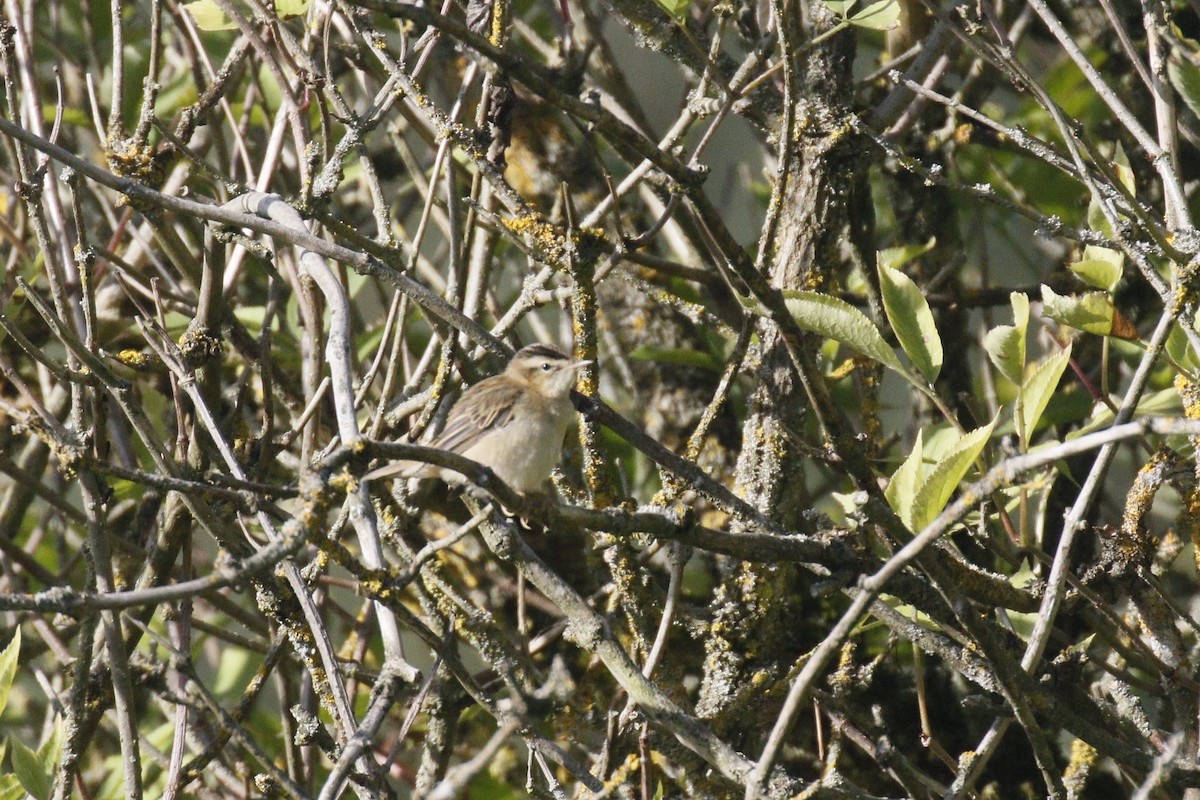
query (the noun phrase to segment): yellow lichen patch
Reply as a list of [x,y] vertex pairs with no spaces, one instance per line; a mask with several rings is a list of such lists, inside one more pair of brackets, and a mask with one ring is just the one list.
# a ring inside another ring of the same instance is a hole
[[[747,683],[748,687],[753,690],[759,690],[769,686],[776,682],[773,675],[770,671],[763,669],[757,669],[752,672]],[[750,655],[748,651],[747,655]]]
[[1063,775],[1064,783],[1070,786],[1077,784],[1076,789],[1082,789],[1082,785],[1089,771],[1096,763],[1098,756],[1096,749],[1091,745],[1079,739],[1075,739],[1071,745],[1069,763]]
[[1197,570],[1200,571],[1200,491],[1192,491],[1187,498],[1186,523],[1189,536],[1193,549],[1193,557]]
[[126,348],[118,352],[114,357],[122,364],[136,370],[146,370],[156,366],[160,363],[155,357],[134,349]]
[[614,769],[610,777],[605,784],[605,793],[608,793],[633,781],[639,770],[641,762],[636,753],[629,753],[623,762]]
[[331,488],[341,491],[352,491],[356,485],[356,479],[352,475],[345,471],[341,471],[330,476],[329,484]]
[[502,221],[504,225],[512,232],[521,236],[533,248],[535,258],[551,266],[561,267],[565,265],[567,256],[571,254],[578,258],[589,259],[594,257],[594,252],[603,240],[603,233],[600,229],[590,228],[570,231],[550,223],[535,212]]
[[330,555],[323,549],[319,549],[315,557],[313,566],[319,571],[324,572],[329,567]]
[[219,358],[222,353],[222,344],[219,336],[214,335],[206,329],[198,327],[189,327],[180,338],[179,343],[180,350],[188,364],[194,367],[199,366]]
[[385,585],[379,579],[364,579],[359,582],[360,591],[364,596],[379,600],[385,600],[388,593],[385,589]]
[[51,452],[57,463],[60,474],[66,479],[73,479],[77,474],[77,465],[81,459],[82,453],[78,447],[59,442],[47,436],[40,437],[50,446]]
[[1175,376],[1174,385],[1181,398],[1186,418],[1191,420],[1200,419],[1200,388],[1181,372]]
[[832,381],[839,381],[854,372],[856,364],[854,359],[850,358],[845,360],[837,367],[829,373],[828,378]]
[[528,214],[503,221],[505,226],[515,233],[522,236],[537,252],[538,257],[556,265],[564,260],[568,240],[565,230],[547,222],[537,214]]
[[175,154],[174,148],[167,144],[161,144],[155,147],[145,143],[140,144],[131,139],[111,141],[106,156],[106,160],[111,171],[122,177],[128,178],[155,189],[160,188],[166,177],[167,169]]
[[857,671],[855,667],[854,658],[856,648],[852,642],[846,642],[840,650],[838,666],[827,680],[836,693],[846,692],[853,688]]

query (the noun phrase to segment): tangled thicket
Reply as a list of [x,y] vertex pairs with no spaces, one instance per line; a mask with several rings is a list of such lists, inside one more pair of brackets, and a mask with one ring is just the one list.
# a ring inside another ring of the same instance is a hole
[[[4,0],[0,29],[0,257],[0,733],[0,797],[771,797],[1200,797],[1197,549],[1200,545],[1200,340],[1196,320],[1200,233],[1193,225],[1200,140],[1200,3],[1193,1],[905,0],[635,1],[167,0]],[[460,388],[498,370],[517,345],[557,341],[592,362],[578,385],[579,427],[547,494],[519,495],[464,459],[422,447]],[[361,480],[374,462],[423,459],[464,473],[468,489]]]

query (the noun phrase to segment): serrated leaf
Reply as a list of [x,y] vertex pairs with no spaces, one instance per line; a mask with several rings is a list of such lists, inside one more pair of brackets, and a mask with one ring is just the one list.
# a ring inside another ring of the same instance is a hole
[[1092,292],[1076,297],[1059,295],[1049,287],[1043,284],[1042,289],[1044,315],[1064,325],[1090,333],[1108,335],[1112,333],[1114,320],[1114,308],[1108,294],[1101,292]]
[[[27,795],[17,778],[13,775],[0,775],[0,800],[23,800]],[[2,760],[3,750],[0,748],[0,760]]]
[[[1085,250],[1084,259],[1068,264],[1068,268],[1090,286],[1110,293],[1119,281],[1122,275],[1123,257],[1119,252],[1099,247],[1090,247]],[[1113,259],[1109,254],[1116,254],[1117,260]],[[1102,254],[1096,251],[1105,251]]]
[[988,424],[963,435],[954,446],[942,458],[920,485],[913,501],[913,523],[911,528],[915,533],[919,532],[941,513],[971,466],[986,444],[996,423],[997,417]]
[[897,270],[881,265],[879,271],[881,291],[885,312],[903,350],[929,384],[936,380],[943,363],[943,349],[933,316],[922,291],[908,276]]
[[13,770],[17,778],[26,792],[39,800],[48,800],[52,789],[53,776],[45,771],[37,753],[25,745],[19,739],[10,739],[12,745],[11,760]]
[[940,424],[924,428],[924,438],[923,455],[926,464],[931,466],[940,461],[945,454],[949,452],[962,436],[961,432],[949,424]]
[[786,306],[799,326],[805,330],[827,338],[833,339],[862,353],[886,366],[903,373],[904,369],[895,353],[888,345],[870,319],[860,311],[839,298],[814,292],[800,291],[789,291],[784,293]]
[[890,506],[907,526],[913,527],[912,515],[913,503],[921,477],[923,462],[923,432],[919,430],[912,450],[908,456],[893,474],[885,491],[885,496]]
[[690,5],[690,0],[655,0],[671,17],[677,21],[681,21],[686,18]]
[[13,638],[0,654],[0,714],[2,714],[7,703],[18,665],[21,639],[21,631],[19,626],[14,629]]
[[848,19],[851,25],[862,28],[882,31],[891,30],[897,27],[901,9],[897,0],[878,0],[855,14]]
[[1020,396],[1023,410],[1022,417],[1023,428],[1021,432],[1021,441],[1028,442],[1040,418],[1054,393],[1070,359],[1071,345],[1065,349],[1047,358],[1029,377],[1021,389]]

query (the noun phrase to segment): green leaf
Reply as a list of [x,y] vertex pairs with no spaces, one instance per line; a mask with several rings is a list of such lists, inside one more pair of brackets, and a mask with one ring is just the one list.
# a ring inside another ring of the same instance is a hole
[[883,304],[890,323],[904,351],[925,379],[932,384],[936,379],[943,364],[943,353],[941,341],[930,309],[922,291],[908,276],[897,270],[880,265],[879,273]]
[[287,19],[291,17],[306,15],[312,0],[275,0],[275,10],[280,19]]
[[61,716],[56,716],[54,726],[49,737],[39,748],[37,752],[38,757],[46,774],[53,776],[58,766],[62,753],[64,733],[64,727]]
[[1006,617],[1011,621],[1012,627],[1012,631],[1024,642],[1028,642],[1030,636],[1036,624],[1039,615],[1038,612],[1020,612],[1009,609],[1006,613]]
[[961,436],[956,444],[947,452],[921,484],[913,501],[913,522],[911,529],[916,533],[921,531],[940,514],[987,442],[997,421],[997,416],[989,424]]
[[[1133,414],[1134,419],[1146,417],[1175,417],[1183,413],[1182,403],[1177,390],[1172,387],[1148,394],[1140,401]],[[1091,415],[1083,426],[1071,431],[1065,438],[1069,441],[1083,435],[1107,428],[1112,425],[1115,416],[1112,410],[1105,404],[1097,403]]]
[[932,466],[941,460],[957,443],[961,437],[961,432],[950,424],[946,423],[924,428],[924,436],[923,457],[926,464]]
[[1043,303],[1043,314],[1063,325],[1087,332],[1106,336],[1113,332],[1114,308],[1108,294],[1101,292],[1091,292],[1078,297],[1058,295],[1050,287],[1042,285]]
[[901,9],[898,0],[878,0],[847,19],[853,26],[874,30],[891,30],[897,27]]
[[880,593],[879,600],[890,606],[898,613],[927,629],[935,631],[942,630],[942,626],[925,612],[895,596],[885,593]]
[[814,292],[800,291],[786,291],[784,295],[787,308],[800,327],[807,331],[838,341],[903,374],[905,371],[894,351],[889,347],[876,327],[865,314],[839,298]]
[[13,770],[25,791],[39,800],[47,800],[52,790],[53,776],[45,770],[37,753],[25,745],[19,739],[10,739],[12,747],[11,760]]
[[1124,254],[1120,251],[1109,248],[1092,245],[1088,245],[1084,249],[1082,260],[1100,260],[1107,261],[1120,268],[1124,266]]
[[1171,50],[1167,60],[1167,69],[1169,80],[1186,104],[1194,114],[1200,115],[1200,70],[1178,46]]
[[194,2],[185,3],[184,8],[193,18],[198,28],[204,31],[214,31],[233,30],[237,28],[236,24],[219,8],[213,0],[194,0]]
[[1021,433],[1021,439],[1024,443],[1029,441],[1036,426],[1054,393],[1070,359],[1071,347],[1067,348],[1047,358],[1029,377],[1022,388],[1020,394],[1023,410],[1023,429]]
[[629,354],[629,359],[656,363],[699,368],[711,371],[720,372],[722,367],[709,353],[689,348],[659,348],[648,346],[640,346]]
[[918,485],[922,477],[923,457],[923,432],[919,430],[912,450],[909,455],[893,474],[885,492],[885,496],[889,504],[905,524],[913,528],[912,511]]
[[857,0],[825,0],[825,4],[831,11],[841,17],[845,18],[852,8],[857,4]]
[[1117,174],[1118,179],[1126,190],[1132,195],[1136,195],[1136,190],[1135,177],[1130,165],[1128,158],[1119,140],[1115,145],[1115,149],[1112,160],[1112,164]]
[[1173,361],[1187,369],[1195,369],[1197,365],[1191,351],[1189,340],[1180,325],[1176,324],[1172,326],[1164,349]]
[[219,697],[235,697],[242,691],[254,672],[255,667],[253,653],[245,649],[229,647],[222,650],[212,692]]
[[1013,383],[1021,386],[1026,356],[1026,346],[1025,341],[1029,315],[1029,301],[1026,295],[1014,292],[1010,296],[1014,317],[1014,325],[1003,325],[995,327],[986,334],[984,342],[985,349],[989,357],[998,370]]
[[[43,118],[46,123],[53,123],[57,114],[61,113],[61,122],[64,127],[91,128],[92,118],[80,108],[62,108],[56,103],[42,103]],[[191,82],[193,76],[187,75],[187,79]]]
[[1084,259],[1068,264],[1068,268],[1090,286],[1108,292],[1112,291],[1121,278],[1123,265],[1123,253],[1106,248],[1090,246],[1085,249]]
[[[184,4],[184,7],[193,18],[198,28],[207,31],[235,30],[237,26],[213,0],[196,0]],[[281,20],[306,14],[312,0],[275,0],[275,13]],[[241,11],[250,17],[250,8],[244,3],[240,3]]]
[[155,114],[162,118],[171,118],[184,107],[193,103],[199,98],[193,76],[184,71],[180,71],[175,77],[162,87],[155,101]]
[[2,714],[8,700],[11,687],[14,680],[18,664],[21,638],[20,627],[16,627],[11,641],[0,654],[0,714]]
[[[0,800],[23,800],[27,795],[17,778],[13,775],[0,775]],[[3,761],[4,750],[0,747],[0,761]]]
[[686,18],[690,5],[690,0],[656,0],[661,7],[666,10],[669,15],[678,22],[682,22]]
[[1099,233],[1103,236],[1111,239],[1112,235],[1112,227],[1104,213],[1099,199],[1097,195],[1093,194],[1089,202],[1087,214],[1088,226],[1093,230]]
[[1027,330],[1029,318],[1029,300],[1027,295],[1015,292],[1010,294],[1010,303],[1013,310],[1014,318],[1014,326],[1020,329],[1023,333]]
[[924,243],[901,245],[888,248],[878,251],[878,261],[884,266],[896,269],[929,251],[936,245],[936,237],[932,237]]

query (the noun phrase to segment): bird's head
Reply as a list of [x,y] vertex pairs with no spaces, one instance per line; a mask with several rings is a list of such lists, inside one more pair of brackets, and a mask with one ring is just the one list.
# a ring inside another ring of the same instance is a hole
[[516,353],[506,368],[506,373],[528,385],[539,394],[549,399],[556,400],[566,397],[575,385],[579,369],[591,363],[591,360],[573,360],[556,346],[544,344],[535,344],[524,347]]

